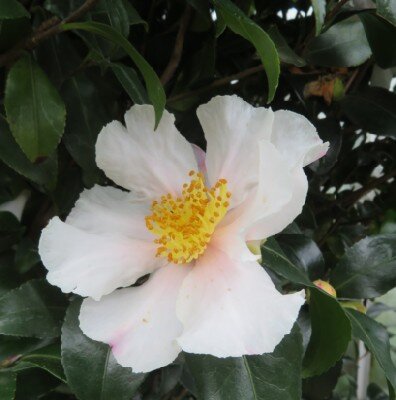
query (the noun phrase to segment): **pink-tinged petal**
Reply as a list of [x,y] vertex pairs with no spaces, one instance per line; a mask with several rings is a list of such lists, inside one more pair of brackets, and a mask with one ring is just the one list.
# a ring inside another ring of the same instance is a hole
[[280,232],[290,224],[301,212],[305,203],[308,187],[308,182],[304,171],[301,167],[297,167],[291,172],[292,180],[292,196],[289,201],[282,206],[282,208],[275,212],[265,216],[257,221],[248,228],[246,240],[258,240],[269,237]]
[[206,159],[206,154],[204,150],[203,150],[198,146],[192,143],[192,146],[196,160],[198,165],[199,171],[203,173],[206,177],[207,176]]
[[207,250],[203,256],[199,259],[189,275],[185,279],[182,285],[177,303],[177,314],[184,327],[182,335],[178,338],[178,342],[182,349],[187,352],[200,354],[210,354],[217,357],[237,357],[249,354],[260,354],[272,352],[285,335],[289,333],[298,316],[299,310],[304,301],[303,294],[299,293],[283,295],[277,291],[268,275],[260,265],[254,262],[239,262],[232,260],[224,253],[212,248]]
[[134,372],[148,372],[167,365],[174,361],[181,350],[176,340],[182,331],[182,326],[176,315],[176,299],[183,280],[191,270],[190,266],[170,264],[158,270],[142,286],[122,289],[102,298],[99,302],[88,299],[84,300],[80,313],[80,326],[83,332],[92,339],[107,343],[112,347],[112,351],[118,363],[125,367],[131,367]]
[[104,187],[96,185],[91,189],[87,189],[83,191],[66,220],[67,223],[87,232],[101,234],[115,233],[138,239],[144,239],[152,241],[154,237],[147,228],[145,222],[145,217],[151,213],[150,208],[150,203],[140,202],[135,201],[134,197],[130,192],[126,192],[112,187]]
[[329,146],[328,142],[324,143],[318,135],[316,129],[307,118],[299,114],[285,110],[279,110],[274,113],[274,118],[273,129],[271,137],[271,141],[277,148],[283,156],[285,160],[289,165],[291,169],[297,166],[306,166],[326,154]]
[[165,111],[156,131],[154,131],[154,111],[151,105],[134,105],[125,115],[126,128],[119,121],[113,121],[102,129],[96,144],[96,162],[109,178],[124,188],[135,191],[144,199],[155,199],[168,193],[175,195],[180,194],[183,183],[189,181],[189,170],[197,170],[197,165],[192,147],[183,136],[179,133],[174,124],[175,120],[173,115]]
[[57,286],[64,292],[72,292],[84,296],[88,296],[98,299],[102,296],[112,292],[117,288],[131,285],[140,277],[151,272],[163,264],[164,260],[155,257],[156,245],[151,241],[133,239],[124,235],[112,232],[106,233],[93,233],[61,221],[58,217],[54,217],[42,232],[39,245],[39,251],[43,264],[48,269],[47,279],[50,283]]
[[227,178],[229,190],[232,192],[231,207],[235,207],[247,198],[249,192],[257,185],[259,160],[258,141],[263,140],[269,140],[271,134],[273,119],[272,109],[256,108],[236,96],[216,96],[207,103],[198,107],[197,114],[207,141],[206,165],[210,184],[214,184],[219,178]]

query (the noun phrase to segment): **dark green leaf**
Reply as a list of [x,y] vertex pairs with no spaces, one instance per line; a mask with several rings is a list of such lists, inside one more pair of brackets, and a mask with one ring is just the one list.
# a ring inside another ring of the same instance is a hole
[[273,353],[259,356],[244,356],[240,358],[226,358],[222,359],[207,355],[185,354],[187,366],[194,379],[197,392],[196,394],[199,400],[259,400],[263,399],[280,400],[301,400],[301,364],[303,351],[301,334],[296,324],[291,333],[285,336]]
[[14,372],[10,371],[0,371],[0,399],[3,400],[14,400],[14,398],[16,387],[16,375]]
[[326,0],[311,0],[311,2],[313,9],[315,17],[315,30],[317,36],[321,31],[325,19],[326,9]]
[[17,19],[23,17],[31,18],[30,17],[30,15],[25,8],[21,5],[19,1],[15,0],[1,0],[0,5],[0,20],[7,19]]
[[292,282],[304,285],[309,286],[313,285],[309,279],[307,273],[301,267],[296,265],[289,260],[286,256],[277,242],[273,238],[269,238],[261,247],[262,257],[262,263],[267,267]]
[[24,56],[12,67],[8,75],[7,79],[4,102],[8,120],[11,130],[16,141],[27,156],[29,160],[33,161],[42,156],[48,156],[54,151],[62,136],[65,124],[66,112],[64,104],[57,91],[53,86],[45,74],[30,56]]
[[339,296],[350,298],[371,298],[379,296],[385,293],[396,286],[396,234],[386,234],[368,237],[360,241],[347,250],[334,269],[331,273],[330,278],[332,284],[336,289]]
[[17,242],[20,238],[22,234],[22,228],[17,218],[10,212],[0,211],[0,251],[3,251],[9,248]]
[[14,368],[13,366],[13,371],[17,372],[23,370],[31,368],[40,368],[48,372],[59,379],[65,382],[65,378],[61,362],[60,346],[57,344],[53,344],[48,346],[34,351],[22,357],[18,363]]
[[252,44],[256,49],[260,57],[267,75],[269,89],[268,92],[268,103],[273,100],[277,86],[280,72],[279,57],[274,43],[270,37],[261,27],[257,25],[249,18],[236,6],[230,0],[213,0],[217,14],[222,18],[230,29],[252,43]]
[[375,357],[379,364],[383,369],[388,380],[393,387],[396,388],[396,368],[390,356],[390,347],[388,334],[385,328],[377,322],[364,314],[352,309],[346,309],[346,313],[351,323],[353,335],[364,342],[367,347]]
[[111,66],[113,72],[120,83],[128,94],[132,101],[137,104],[148,104],[148,96],[146,91],[144,87],[140,81],[136,72],[133,68],[124,65],[119,63],[112,63]]
[[77,299],[71,303],[67,312],[64,324],[62,328],[62,362],[67,379],[68,384],[80,400],[130,400],[138,388],[145,378],[145,374],[133,374],[130,368],[124,368],[117,364],[108,345],[91,340],[80,331],[78,317],[81,304],[81,299]]
[[129,34],[129,21],[127,12],[123,0],[104,0],[109,18],[111,26],[117,31],[121,33],[123,36],[127,37]]
[[17,386],[15,400],[31,400],[42,399],[42,395],[48,393],[57,387],[61,382],[51,374],[44,370],[36,368],[31,368],[24,370],[20,371],[17,376]]
[[12,289],[16,288],[19,284],[19,278],[14,266],[13,256],[11,252],[6,252],[0,255],[0,297]]
[[285,39],[281,34],[278,29],[276,25],[272,25],[268,31],[268,33],[273,41],[276,47],[279,57],[282,62],[294,65],[298,67],[306,66],[305,60],[297,55],[290,47]]
[[389,46],[389,43],[396,43],[396,27],[381,17],[371,13],[361,13],[359,16],[365,28],[366,36],[376,61],[379,66],[383,68],[388,68],[396,66],[396,46]]
[[58,336],[63,318],[65,309],[67,303],[64,297],[57,288],[51,286],[43,280],[32,280],[9,292],[0,298],[0,334],[34,337],[42,338]]
[[40,262],[40,257],[38,253],[37,245],[33,243],[30,239],[25,237],[19,243],[16,249],[15,256],[15,267],[19,273],[25,273]]
[[396,138],[396,94],[385,89],[373,87],[366,87],[364,90],[346,95],[340,102],[343,111],[351,121],[363,129],[371,133]]
[[311,337],[305,355],[303,364],[304,368],[303,373],[304,378],[322,374],[335,365],[345,352],[351,337],[351,328],[350,323],[343,309],[336,299],[316,288],[310,288],[310,301],[309,306],[311,319],[312,331]]
[[35,183],[42,185],[51,190],[55,187],[57,178],[57,158],[55,154],[39,164],[32,164],[14,140],[6,122],[3,118],[0,118],[0,140],[1,144],[0,149],[0,159],[11,168]]
[[165,92],[159,79],[152,67],[147,62],[139,53],[132,44],[119,33],[111,27],[104,24],[92,22],[87,22],[85,23],[69,23],[62,26],[62,30],[81,30],[90,32],[103,37],[112,42],[121,46],[131,58],[138,68],[144,78],[149,98],[154,107],[155,113],[155,125],[157,127],[165,107],[166,99]]
[[328,30],[312,40],[307,49],[307,53],[306,58],[313,64],[332,67],[347,67],[360,65],[368,59],[371,55],[371,51],[365,35],[364,27],[358,17],[351,17],[334,25]]
[[147,22],[143,20],[136,10],[128,0],[123,0],[123,3],[128,17],[129,25],[132,25],[143,24],[146,31],[148,30],[148,26]]
[[377,9],[377,13],[390,22],[394,25],[396,26],[396,2],[393,0],[378,0],[376,1]]

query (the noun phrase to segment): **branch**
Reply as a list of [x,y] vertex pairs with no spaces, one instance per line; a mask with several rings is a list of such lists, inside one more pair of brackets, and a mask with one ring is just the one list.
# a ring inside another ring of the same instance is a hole
[[240,80],[247,77],[264,71],[263,65],[259,65],[229,76],[221,78],[212,82],[210,85],[202,87],[198,89],[181,93],[169,98],[168,101],[170,103],[185,99],[186,98],[200,95],[206,92],[228,84],[229,83],[234,80]]
[[86,0],[84,4],[63,20],[59,20],[57,17],[53,17],[43,22],[38,29],[34,32],[32,36],[19,43],[15,46],[0,56],[0,66],[9,66],[17,59],[18,59],[25,50],[33,50],[42,41],[61,32],[61,25],[78,20],[88,12],[99,0]]
[[172,54],[168,64],[163,73],[160,79],[162,84],[165,85],[173,76],[180,62],[184,43],[184,39],[185,35],[192,13],[192,9],[190,5],[187,5],[185,10],[180,20],[180,24]]

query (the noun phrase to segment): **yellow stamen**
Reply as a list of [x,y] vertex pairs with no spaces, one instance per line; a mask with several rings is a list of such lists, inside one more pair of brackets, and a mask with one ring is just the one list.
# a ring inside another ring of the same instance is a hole
[[161,197],[161,201],[153,201],[151,208],[152,214],[145,218],[147,229],[159,237],[153,241],[159,244],[156,255],[158,257],[163,257],[176,264],[187,263],[199,257],[205,250],[217,225],[224,217],[228,209],[231,193],[227,191],[227,181],[220,178],[212,188],[206,188],[203,175],[194,171],[190,171],[191,180],[189,184],[184,184],[181,197],[174,197],[170,194]]

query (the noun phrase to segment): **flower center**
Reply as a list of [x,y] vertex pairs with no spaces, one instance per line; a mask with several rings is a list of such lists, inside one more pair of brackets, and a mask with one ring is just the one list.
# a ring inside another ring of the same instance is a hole
[[190,171],[191,180],[189,184],[184,183],[181,197],[176,198],[169,194],[161,197],[160,201],[153,201],[151,209],[152,214],[145,218],[147,228],[158,237],[154,242],[158,244],[157,257],[164,257],[175,264],[187,263],[197,258],[204,252],[217,225],[225,215],[229,206],[229,200],[232,194],[227,191],[227,181],[220,178],[212,188],[206,188],[203,175],[194,171]]

